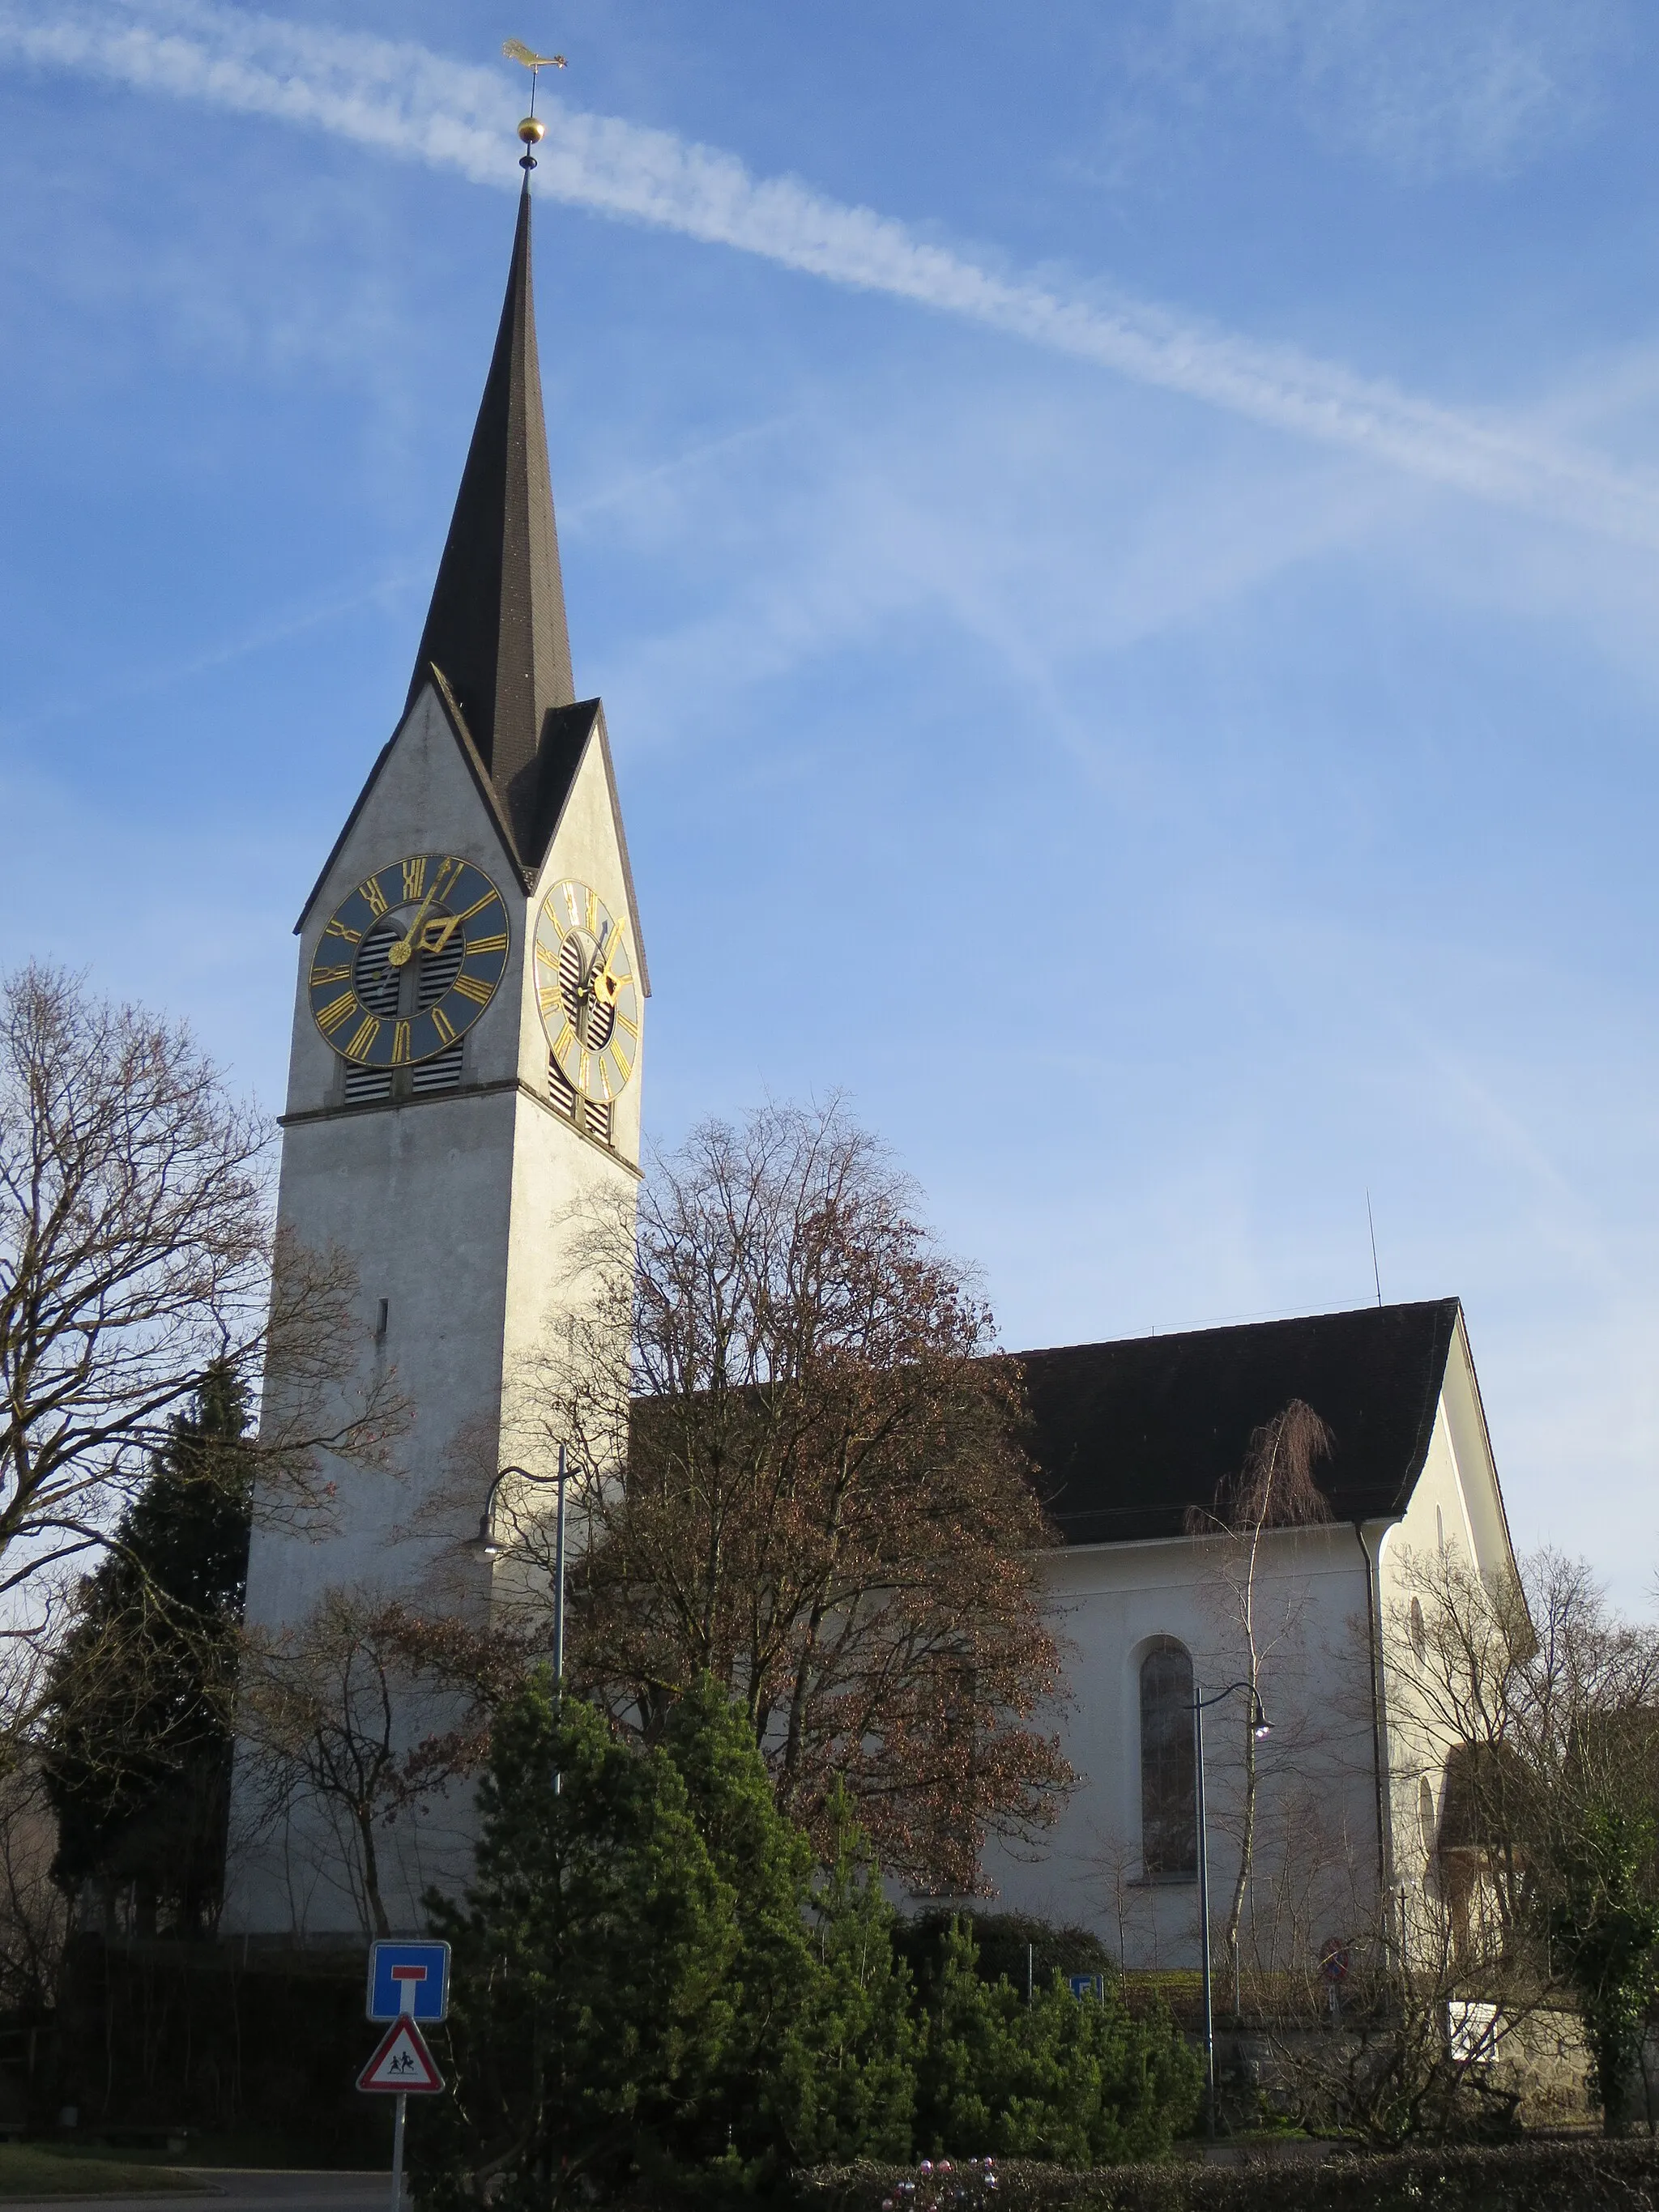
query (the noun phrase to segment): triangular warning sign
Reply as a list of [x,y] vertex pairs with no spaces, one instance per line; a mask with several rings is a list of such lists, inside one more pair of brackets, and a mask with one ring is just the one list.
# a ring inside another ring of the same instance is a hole
[[413,2019],[403,2018],[393,2023],[358,2078],[356,2087],[363,2092],[401,2094],[437,2094],[446,2086]]

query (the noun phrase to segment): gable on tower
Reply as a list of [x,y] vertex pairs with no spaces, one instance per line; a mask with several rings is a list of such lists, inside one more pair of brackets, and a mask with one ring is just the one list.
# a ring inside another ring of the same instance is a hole
[[440,706],[507,860],[526,891],[537,883],[590,747],[597,747],[605,781],[643,988],[649,995],[648,970],[602,703],[575,698],[548,455],[533,304],[531,209],[527,175],[520,203],[507,289],[485,384],[399,726],[378,756],[295,926],[299,934],[422,696],[429,690]]

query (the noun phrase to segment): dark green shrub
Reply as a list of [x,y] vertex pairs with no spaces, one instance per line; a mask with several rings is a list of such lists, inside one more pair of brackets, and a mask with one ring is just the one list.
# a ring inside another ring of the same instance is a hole
[[975,1945],[964,1925],[951,1931],[925,2014],[925,2038],[918,2064],[917,2142],[933,2152],[963,2158],[987,2154],[1036,2157],[1083,2168],[1111,2160],[1160,2157],[1196,2118],[1202,2081],[1200,2063],[1168,2017],[1156,2008],[1133,2019],[1122,2003],[1115,1978],[1104,1980],[1103,1994],[1078,2000],[1057,1973],[1030,2003],[1005,1979],[988,1985],[976,1971]]

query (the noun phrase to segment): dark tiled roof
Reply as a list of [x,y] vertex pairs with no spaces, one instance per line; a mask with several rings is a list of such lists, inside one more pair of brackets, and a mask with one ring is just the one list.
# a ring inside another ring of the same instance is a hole
[[1021,1353],[1034,1425],[1032,1448],[1049,1513],[1064,1542],[1081,1545],[1181,1534],[1188,1507],[1212,1507],[1220,1484],[1240,1470],[1252,1431],[1298,1397],[1320,1415],[1334,1435],[1333,1452],[1316,1473],[1338,1519],[1389,1517],[1403,1511],[1425,1456],[1460,1304],[1453,1299]]

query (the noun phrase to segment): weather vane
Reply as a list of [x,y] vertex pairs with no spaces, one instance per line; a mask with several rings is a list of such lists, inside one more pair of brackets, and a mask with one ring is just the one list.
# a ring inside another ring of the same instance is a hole
[[541,67],[566,68],[566,59],[561,55],[541,56],[516,39],[507,39],[502,46],[502,54],[530,70],[532,79],[532,93],[529,113],[519,123],[517,134],[526,149],[519,165],[527,172],[538,166],[531,149],[545,137],[545,126],[535,115],[536,85]]

